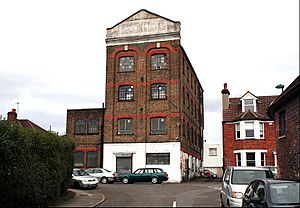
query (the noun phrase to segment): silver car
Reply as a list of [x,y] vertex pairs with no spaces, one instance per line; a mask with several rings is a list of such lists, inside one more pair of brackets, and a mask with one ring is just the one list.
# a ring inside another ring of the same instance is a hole
[[274,178],[274,174],[272,172],[269,168],[257,167],[246,167],[236,166],[232,166],[227,168],[223,176],[222,183],[222,187],[221,191],[220,196],[221,207],[241,207],[242,205],[242,201],[243,195],[247,187],[252,180],[260,178]]
[[114,183],[117,177],[117,173],[115,173],[106,169],[102,168],[90,168],[85,171],[88,173],[92,176],[97,177],[99,181],[103,184],[110,183]]
[[71,188],[77,188],[75,189],[84,188],[95,188],[98,186],[99,182],[99,180],[95,177],[91,176],[85,171],[81,169],[73,169],[72,177],[70,185]]

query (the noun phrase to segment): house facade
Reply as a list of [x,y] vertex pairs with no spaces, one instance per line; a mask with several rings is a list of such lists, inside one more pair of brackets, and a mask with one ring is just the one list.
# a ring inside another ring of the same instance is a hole
[[225,82],[223,91],[221,91],[222,95],[222,104],[223,116],[222,129],[223,137],[222,141],[223,145],[223,166],[224,170],[228,166],[277,166],[276,155],[275,132],[275,128],[274,121],[268,116],[267,111],[270,104],[275,100],[277,96],[256,96],[248,91],[243,96],[235,98],[229,98],[230,93],[227,88],[227,84]]
[[204,154],[203,165],[203,169],[207,169],[212,171],[220,177],[222,177],[223,173],[223,168],[222,170],[223,165],[222,161],[223,163],[222,157],[223,159],[222,145],[220,144],[204,144]]
[[74,163],[74,167],[83,169],[95,167],[102,167],[103,163],[103,138],[101,137],[103,130],[103,122],[104,108],[93,108],[91,109],[73,109],[67,110],[66,136],[74,139],[75,143]]
[[130,172],[142,167],[161,167],[169,174],[169,182],[179,182],[186,178],[192,178],[202,166],[203,156],[203,89],[189,59],[180,43],[180,22],[173,21],[148,11],[142,9],[114,26],[107,29],[107,36],[106,40],[107,50],[105,110],[104,145],[104,167],[120,174]]
[[299,179],[300,177],[300,156],[299,149],[300,127],[299,121],[300,119],[300,76],[298,76],[282,93],[271,105],[268,110],[270,116],[274,119],[276,128],[276,138],[278,161],[278,172],[280,177],[284,178]]

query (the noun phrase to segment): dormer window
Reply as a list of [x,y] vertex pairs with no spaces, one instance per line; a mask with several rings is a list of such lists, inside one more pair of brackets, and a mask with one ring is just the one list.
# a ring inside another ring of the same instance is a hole
[[245,111],[249,110],[254,111],[254,100],[252,99],[244,99],[244,110],[245,108],[244,112]]
[[244,112],[248,111],[249,110],[253,112],[256,112],[257,111],[256,104],[257,98],[253,94],[248,91],[240,100],[241,100],[242,108],[241,110]]

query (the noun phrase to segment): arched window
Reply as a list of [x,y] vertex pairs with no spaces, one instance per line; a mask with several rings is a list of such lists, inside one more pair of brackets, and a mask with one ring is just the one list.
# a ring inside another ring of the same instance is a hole
[[156,70],[165,69],[167,67],[167,63],[166,56],[165,54],[155,54],[151,56],[151,70]]
[[90,121],[89,119],[88,126],[88,133],[91,134],[98,134],[99,132],[99,123],[98,119],[91,119]]
[[75,124],[75,134],[85,134],[86,132],[86,124],[85,120],[77,120]]
[[129,72],[134,71],[134,57],[130,56],[125,56],[127,57],[120,57],[119,60],[119,72]]

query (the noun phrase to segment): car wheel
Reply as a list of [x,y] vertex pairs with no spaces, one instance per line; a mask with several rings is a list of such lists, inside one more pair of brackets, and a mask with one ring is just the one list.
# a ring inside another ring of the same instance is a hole
[[151,181],[153,184],[157,184],[158,182],[158,178],[154,177],[151,179]]
[[76,189],[80,189],[80,185],[79,182],[74,182],[74,188]]
[[108,181],[106,177],[102,177],[104,178],[101,178],[101,182],[102,184],[106,184]]
[[129,179],[126,177],[125,176],[122,180],[123,185],[124,184],[128,184],[129,183]]

